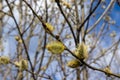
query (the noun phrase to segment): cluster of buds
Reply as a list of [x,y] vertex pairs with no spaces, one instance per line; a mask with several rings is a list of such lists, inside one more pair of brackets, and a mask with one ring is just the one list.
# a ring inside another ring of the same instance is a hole
[[[74,53],[76,57],[80,60],[83,60],[88,58],[88,52],[87,47],[84,43],[80,43],[82,44],[79,44],[73,53]],[[78,67],[82,65],[82,63],[76,59],[72,59],[74,60],[68,61],[67,66],[73,68],[74,68]]]
[[23,59],[19,61],[17,61],[14,63],[16,66],[16,67],[20,68],[18,69],[22,71],[28,68],[28,61],[24,59]]
[[15,40],[19,43],[22,43],[22,39],[18,36],[15,36]]

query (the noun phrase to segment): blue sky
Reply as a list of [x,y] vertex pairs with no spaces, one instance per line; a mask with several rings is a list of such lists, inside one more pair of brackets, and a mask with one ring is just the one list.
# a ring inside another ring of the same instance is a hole
[[[116,22],[116,25],[119,26],[119,28],[120,28],[120,10],[120,6],[116,3],[112,11],[111,16]],[[114,28],[115,30],[120,32],[120,29],[118,29],[118,28]]]

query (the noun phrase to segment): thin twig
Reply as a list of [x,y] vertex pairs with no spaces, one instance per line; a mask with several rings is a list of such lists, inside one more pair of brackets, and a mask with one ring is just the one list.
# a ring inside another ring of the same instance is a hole
[[71,26],[70,22],[63,11],[60,4],[60,0],[55,0],[61,12],[61,13],[65,19],[68,24],[73,36],[74,42],[75,40],[75,45],[77,45],[77,42],[74,31],[73,32],[72,25]]
[[[17,28],[22,41],[22,43],[25,49],[25,52],[27,56],[27,58],[30,64],[31,68],[32,71],[35,72],[33,70],[32,63],[30,59],[29,52],[28,54],[27,48],[25,44],[24,40],[22,36],[22,34],[20,30],[19,25],[18,25],[13,13],[9,3],[8,4],[8,0],[6,0],[8,6],[10,10],[12,17],[13,18]],[[33,73],[32,75],[34,79],[35,80],[35,77]]]
[[103,13],[99,18],[94,24],[94,25],[87,30],[87,34],[88,33],[96,27],[96,26],[101,20],[109,10],[112,6],[114,4],[115,0],[111,0],[111,1],[108,6]]

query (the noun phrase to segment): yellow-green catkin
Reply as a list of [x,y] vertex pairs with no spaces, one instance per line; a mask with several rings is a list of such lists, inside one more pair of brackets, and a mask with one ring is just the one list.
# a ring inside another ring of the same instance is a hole
[[19,41],[20,37],[19,36],[15,36],[15,40],[18,41]]
[[28,61],[24,59],[23,58],[20,62],[20,70],[24,70],[28,68]]
[[10,58],[6,56],[1,56],[0,59],[0,64],[8,64],[10,62]]
[[15,40],[19,43],[22,43],[22,39],[18,36],[15,36]]
[[77,57],[81,60],[88,58],[88,52],[87,45],[85,45],[82,41],[82,43],[78,45],[78,46],[74,52]]
[[111,76],[109,75],[113,72],[111,71],[109,66],[107,66],[107,67],[103,69],[106,73],[106,75]]
[[66,2],[63,0],[61,0],[61,3],[68,8],[71,8],[71,5],[67,2]]
[[66,46],[62,45],[64,44],[58,41],[53,41],[49,43],[48,43],[46,47],[48,50],[49,51],[53,54],[60,54],[64,51],[65,47]]
[[20,65],[18,61],[15,61],[14,63],[16,67],[19,67]]
[[53,32],[54,28],[50,23],[45,23],[46,27],[49,31],[47,32],[51,31],[49,32]]
[[76,59],[72,59],[74,60],[71,60],[67,62],[67,66],[71,68],[75,68],[80,66],[80,62]]

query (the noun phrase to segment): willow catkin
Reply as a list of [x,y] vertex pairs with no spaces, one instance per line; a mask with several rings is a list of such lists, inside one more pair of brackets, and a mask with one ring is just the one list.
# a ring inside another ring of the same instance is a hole
[[0,64],[8,64],[10,62],[10,58],[6,56],[1,56],[0,59]]
[[79,67],[81,64],[77,59],[75,59],[68,61],[67,64],[68,67],[73,68]]
[[[51,31],[49,32],[53,32],[54,28],[50,23],[45,23],[47,30],[47,32]],[[49,31],[48,31],[48,30],[49,30]]]
[[106,73],[106,75],[111,76],[109,75],[113,72],[111,71],[109,66],[108,66],[103,69]]
[[49,43],[48,43],[46,47],[50,53],[51,52],[53,54],[60,54],[64,51],[65,47],[66,46],[62,45],[64,44],[58,41],[53,41]]
[[75,48],[74,54],[81,60],[88,58],[88,52],[87,45],[85,45],[82,41],[81,45],[80,43],[76,49]]

